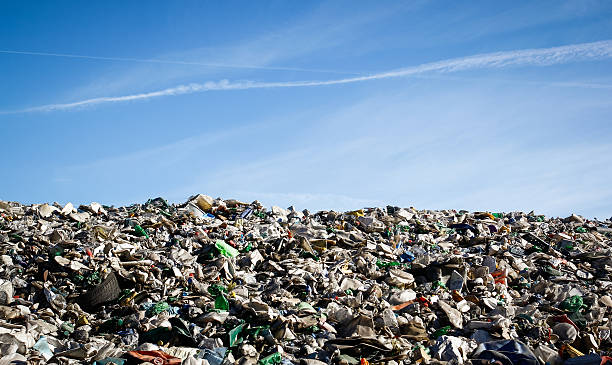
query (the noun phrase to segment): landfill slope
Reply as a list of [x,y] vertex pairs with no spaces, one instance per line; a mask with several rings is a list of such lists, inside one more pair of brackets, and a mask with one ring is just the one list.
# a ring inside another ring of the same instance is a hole
[[168,204],[162,197],[128,206],[36,204],[27,206],[14,202],[0,202],[0,363],[111,364],[411,364],[602,365],[611,360],[608,355],[612,349],[610,310],[612,222],[586,219],[573,214],[565,218],[550,218],[532,213],[471,212],[451,210],[436,211],[394,207],[370,208],[341,213],[332,211],[311,212],[275,207],[267,209],[257,202],[248,203],[195,195],[182,204]]

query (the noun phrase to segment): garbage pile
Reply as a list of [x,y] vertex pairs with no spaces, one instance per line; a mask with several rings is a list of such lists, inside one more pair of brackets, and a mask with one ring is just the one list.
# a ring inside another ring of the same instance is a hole
[[110,207],[95,203],[80,206],[51,204],[24,205],[0,200],[0,364],[20,363],[37,364],[263,364],[451,364],[552,365],[605,364],[612,349],[611,322],[612,221],[588,220],[576,215],[553,219],[531,213],[498,213],[445,210],[438,211],[393,207],[364,209],[342,213],[331,211],[312,212],[274,207],[267,209],[258,202],[248,203],[196,195],[183,204],[168,204],[162,197],[126,207]]

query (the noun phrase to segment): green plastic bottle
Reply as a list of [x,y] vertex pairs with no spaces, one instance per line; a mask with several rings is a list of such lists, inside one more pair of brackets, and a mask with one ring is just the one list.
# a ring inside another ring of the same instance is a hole
[[142,237],[143,236],[147,238],[149,238],[149,236],[146,230],[141,227],[140,225],[136,224],[135,223],[134,228],[138,236]]

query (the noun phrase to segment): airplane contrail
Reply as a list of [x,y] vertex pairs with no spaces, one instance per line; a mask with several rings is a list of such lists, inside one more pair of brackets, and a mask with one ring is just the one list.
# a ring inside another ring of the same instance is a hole
[[153,59],[127,58],[70,54],[28,51],[10,50],[0,50],[0,54],[29,55],[68,58],[84,59],[108,61],[133,62],[148,63],[186,65],[193,66],[200,66],[212,68],[245,69],[280,71],[296,71],[305,72],[328,73],[356,75],[360,73],[344,71],[321,69],[316,69],[292,67],[272,66],[264,66],[237,64],[213,63],[175,60]]
[[612,40],[606,40],[597,42],[577,44],[550,48],[528,49],[482,54],[433,62],[391,71],[362,76],[338,79],[285,82],[230,81],[226,80],[187,84],[156,91],[121,96],[99,97],[68,103],[42,105],[15,111],[0,112],[0,114],[64,110],[107,103],[123,102],[208,91],[274,88],[311,87],[345,84],[375,80],[405,77],[431,72],[455,72],[473,69],[494,68],[500,68],[512,66],[546,66],[571,62],[612,58]]

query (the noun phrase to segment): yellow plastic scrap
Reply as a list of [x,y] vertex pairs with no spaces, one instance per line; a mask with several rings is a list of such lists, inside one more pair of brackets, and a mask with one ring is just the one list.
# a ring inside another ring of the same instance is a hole
[[352,273],[352,270],[349,269],[348,264],[349,263],[345,264],[341,267],[341,272],[345,274],[349,274]]
[[575,348],[573,347],[568,344],[569,345],[565,345],[564,350],[569,356],[571,358],[577,357],[584,356],[584,354]]
[[85,325],[89,324],[89,322],[86,316],[84,315],[82,315],[78,317],[77,324],[80,325]]
[[123,299],[121,302],[122,305],[125,306],[129,305],[134,298],[138,295],[138,292],[134,292],[129,296]]
[[363,209],[359,209],[361,210],[357,210],[346,213],[352,215],[353,215],[357,217],[362,217],[364,216],[364,212]]

